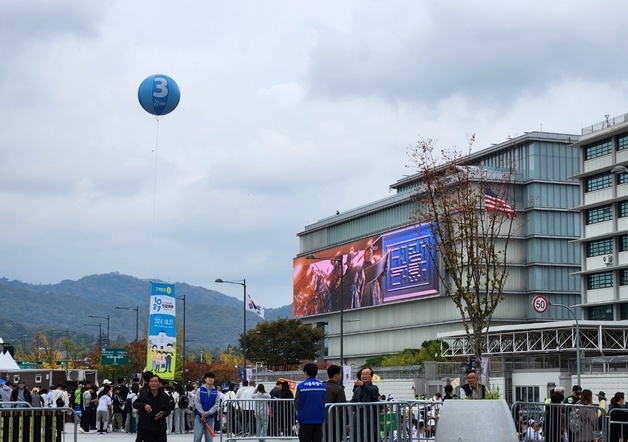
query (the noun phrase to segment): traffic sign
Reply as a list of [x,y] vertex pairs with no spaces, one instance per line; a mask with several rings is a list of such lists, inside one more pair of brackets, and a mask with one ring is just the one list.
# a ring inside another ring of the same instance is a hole
[[103,348],[101,352],[101,365],[129,365],[128,355],[127,351],[122,348]]
[[541,314],[545,312],[546,312],[549,307],[550,303],[548,299],[544,296],[542,295],[538,295],[534,297],[532,302],[532,306],[535,312]]

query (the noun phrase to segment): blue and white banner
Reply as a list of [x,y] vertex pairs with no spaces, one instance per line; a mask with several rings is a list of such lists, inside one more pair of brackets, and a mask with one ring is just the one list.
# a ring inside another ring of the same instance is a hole
[[176,303],[175,288],[173,284],[157,283],[151,283],[150,307],[149,312],[148,344],[147,353],[147,369],[158,375],[163,379],[170,380],[174,380],[175,365],[176,359]]

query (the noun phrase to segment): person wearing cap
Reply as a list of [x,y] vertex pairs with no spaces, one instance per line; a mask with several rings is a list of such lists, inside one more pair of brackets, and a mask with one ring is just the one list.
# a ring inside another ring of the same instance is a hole
[[608,411],[607,401],[605,396],[605,392],[604,391],[600,391],[597,395],[598,399],[598,405],[600,409],[597,410],[598,422],[598,427],[601,427],[603,423],[603,417],[604,413]]
[[[600,408],[604,409],[606,412],[607,408],[607,400],[604,391],[600,391],[597,395],[598,399],[598,403]],[[601,415],[601,410],[600,413]]]
[[527,429],[523,437],[523,442],[542,442],[545,440],[542,432],[541,431],[541,427],[540,422],[530,418]]
[[25,381],[19,380],[17,388],[13,389],[11,393],[10,400],[13,402],[23,402],[15,406],[18,408],[27,408],[30,404],[32,407],[32,397],[30,391],[26,388]]
[[574,385],[572,388],[572,394],[566,398],[565,397],[564,403],[567,404],[574,404],[578,402],[580,400],[580,396],[582,392],[582,387],[578,385]]
[[[564,399],[563,403],[572,405],[578,403],[580,399],[582,392],[582,387],[579,385],[574,385],[572,388],[572,394]],[[575,441],[575,433],[568,430],[568,440],[572,442]],[[567,414],[566,419],[569,419],[569,414]]]

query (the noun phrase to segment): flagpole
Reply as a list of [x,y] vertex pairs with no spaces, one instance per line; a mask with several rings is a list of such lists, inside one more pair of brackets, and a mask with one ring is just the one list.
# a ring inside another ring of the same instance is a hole
[[243,290],[244,294],[243,305],[243,321],[244,325],[243,332],[243,346],[244,378],[245,380],[247,375],[246,370],[247,353],[246,346],[246,308],[247,302],[246,295],[247,297],[246,286],[246,279],[243,279]]
[[242,349],[243,357],[243,367],[244,373],[241,379],[246,380],[246,363],[247,359],[246,352],[246,333],[247,329],[246,324],[247,297],[246,284],[246,279],[243,279],[242,282],[236,281],[227,281],[219,278],[214,281],[217,283],[225,283],[243,285],[243,297],[244,295],[243,304],[243,321],[244,325],[243,330],[243,345]]

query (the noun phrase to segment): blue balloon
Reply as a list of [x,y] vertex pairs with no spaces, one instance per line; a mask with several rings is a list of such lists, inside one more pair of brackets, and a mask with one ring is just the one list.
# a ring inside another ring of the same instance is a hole
[[149,113],[158,116],[165,115],[173,111],[178,105],[180,98],[180,91],[176,82],[171,78],[165,75],[158,74],[147,77],[140,85],[138,92],[138,99],[143,109]]

